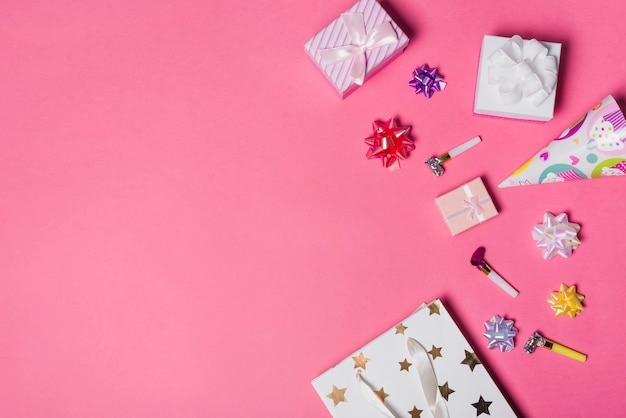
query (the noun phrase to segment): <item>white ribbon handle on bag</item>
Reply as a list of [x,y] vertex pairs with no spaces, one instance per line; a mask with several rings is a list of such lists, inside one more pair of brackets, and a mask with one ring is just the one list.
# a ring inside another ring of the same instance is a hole
[[353,44],[320,50],[319,51],[323,64],[328,65],[335,64],[349,59],[354,58],[350,72],[350,75],[356,84],[361,85],[363,84],[366,72],[366,52],[397,41],[397,35],[389,21],[381,23],[373,29],[370,33],[366,33],[364,19],[362,13],[342,13],[341,17],[351,40]]
[[[435,418],[449,418],[449,413],[445,401],[439,391],[436,376],[431,361],[425,348],[416,340],[412,338],[407,338],[407,345],[409,356],[417,370],[421,389],[427,402],[428,407]],[[380,412],[389,418],[398,418],[384,403],[374,392],[373,388],[363,379],[360,368],[356,373],[356,378],[366,399]]]
[[376,408],[380,412],[384,415],[389,418],[398,418],[392,413],[390,409],[385,406],[383,401],[375,394],[372,388],[364,379],[361,374],[361,370],[359,369],[356,375],[356,379],[360,386],[362,392],[368,402]]

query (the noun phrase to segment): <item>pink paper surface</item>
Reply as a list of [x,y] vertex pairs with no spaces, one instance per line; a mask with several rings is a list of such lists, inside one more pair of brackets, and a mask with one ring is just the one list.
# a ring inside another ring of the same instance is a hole
[[[310,384],[311,379],[409,314],[423,302],[441,298],[520,415],[531,417],[623,416],[622,386],[624,334],[619,332],[624,315],[625,262],[622,256],[626,183],[619,177],[524,188],[497,189],[497,184],[593,105],[611,93],[624,106],[626,87],[620,53],[626,36],[624,1],[517,2],[387,1],[383,6],[412,39],[404,54],[341,102],[302,50],[302,44],[354,1],[267,2],[135,1],[3,1],[0,5],[0,141],[0,417],[324,417],[329,415]],[[564,43],[554,120],[541,124],[472,116],[472,109],[480,45],[484,34],[543,39]],[[452,238],[432,199],[480,175],[501,212],[497,218]],[[417,148],[394,174],[364,156],[372,121],[391,118],[410,126]],[[530,234],[545,212],[567,212],[572,222],[581,223],[581,245],[569,259],[543,260]],[[521,334],[512,353],[487,350],[482,323],[496,314],[513,319]],[[585,310],[575,319],[555,317],[546,299],[563,281],[585,295]],[[429,100],[407,87],[413,69],[425,62],[440,69],[448,86]],[[549,338],[590,355],[584,364],[542,349],[530,356],[520,349],[528,335],[538,329]],[[487,261],[521,293],[514,301],[468,263],[477,246],[485,246]],[[446,163],[446,173],[437,179],[423,163],[475,135],[483,137],[482,144]]]

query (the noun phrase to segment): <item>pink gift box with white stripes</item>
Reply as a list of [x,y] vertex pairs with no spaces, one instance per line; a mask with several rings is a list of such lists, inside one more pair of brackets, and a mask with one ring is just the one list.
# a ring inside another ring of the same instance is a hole
[[306,52],[343,99],[402,52],[408,44],[409,39],[376,0],[360,0],[305,43],[304,48]]

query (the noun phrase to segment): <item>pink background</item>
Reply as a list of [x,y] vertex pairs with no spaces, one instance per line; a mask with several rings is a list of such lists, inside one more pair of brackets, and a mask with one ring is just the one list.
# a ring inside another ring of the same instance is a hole
[[[413,39],[404,54],[342,102],[303,51],[303,42],[351,5],[351,1],[59,1],[4,0],[0,5],[0,364],[0,417],[327,417],[327,411],[310,384],[311,379],[411,313],[421,303],[440,296],[520,414],[529,417],[623,416],[624,276],[624,178],[498,190],[496,185],[553,137],[609,93],[625,105],[626,89],[622,52],[626,34],[624,1],[513,2],[387,1],[384,5]],[[472,116],[472,107],[479,50],[483,34],[517,35],[564,43],[555,119],[544,125]],[[433,201],[434,197],[481,175],[502,212],[498,217],[452,238]],[[394,117],[411,127],[417,148],[399,172],[391,173],[364,157],[372,120]],[[529,232],[546,211],[567,212],[581,227],[582,244],[570,259],[543,260]],[[512,353],[487,350],[482,323],[497,312],[515,320],[521,334]],[[561,282],[577,284],[587,307],[577,319],[555,318],[546,300]],[[449,87],[429,100],[416,96],[407,85],[413,68],[425,62],[440,69]],[[530,356],[520,349],[527,336],[534,330],[590,355],[585,364],[543,350]],[[511,299],[469,265],[469,256],[478,245],[487,247],[487,260],[522,293]],[[436,179],[422,163],[429,156],[443,152],[478,133],[484,143],[448,163],[445,176]]]

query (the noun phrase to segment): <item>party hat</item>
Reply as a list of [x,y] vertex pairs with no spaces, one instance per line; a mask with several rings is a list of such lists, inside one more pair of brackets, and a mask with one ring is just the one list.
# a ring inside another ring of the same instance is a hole
[[552,141],[513,173],[499,185],[500,188],[524,185],[569,181],[610,176],[626,176],[626,118],[613,97],[609,95],[564,131],[560,137]]

